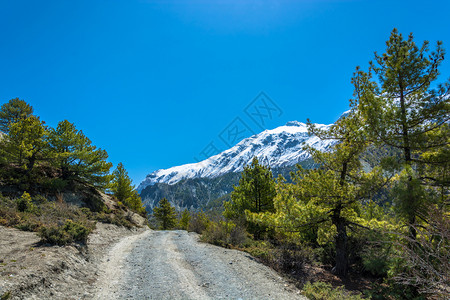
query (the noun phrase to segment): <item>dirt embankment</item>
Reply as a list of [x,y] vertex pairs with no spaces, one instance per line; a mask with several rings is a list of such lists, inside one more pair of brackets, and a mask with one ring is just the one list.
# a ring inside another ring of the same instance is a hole
[[130,230],[108,224],[98,223],[95,230],[90,236],[86,247],[76,246],[46,246],[39,243],[39,237],[34,233],[26,232],[0,226],[0,296],[10,293],[12,299],[92,299],[96,291],[96,283],[99,277],[99,266],[106,255],[114,244],[126,237],[130,237],[145,231],[145,229],[136,229]]

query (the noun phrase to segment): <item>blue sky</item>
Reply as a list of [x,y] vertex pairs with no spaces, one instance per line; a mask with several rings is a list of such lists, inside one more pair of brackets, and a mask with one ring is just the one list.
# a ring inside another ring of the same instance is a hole
[[[151,171],[200,160],[211,142],[217,150],[227,149],[222,133],[237,121],[250,129],[243,135],[261,131],[257,120],[252,120],[244,111],[262,90],[280,110],[265,120],[264,128],[274,128],[292,120],[304,121],[308,118],[318,123],[331,123],[346,109],[353,90],[349,81],[356,66],[366,67],[374,51],[382,52],[391,30],[396,27],[404,34],[414,33],[417,41],[429,40],[433,46],[437,40],[443,40],[445,48],[450,49],[450,27],[447,20],[450,9],[450,1],[303,0],[293,1],[206,1],[117,1],[41,1],[1,0],[0,8],[0,105],[17,96],[32,104],[36,113],[52,127],[65,118],[74,123],[98,146],[107,150],[113,163],[123,162],[136,185]],[[450,58],[442,64],[440,82],[450,77]]]

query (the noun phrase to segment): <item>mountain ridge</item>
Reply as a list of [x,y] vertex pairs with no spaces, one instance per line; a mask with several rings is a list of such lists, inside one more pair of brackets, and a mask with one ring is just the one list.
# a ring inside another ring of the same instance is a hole
[[[254,155],[272,168],[280,168],[294,165],[309,158],[310,154],[303,150],[303,145],[307,144],[317,149],[324,150],[328,149],[335,141],[329,140],[321,140],[316,136],[308,134],[306,123],[295,121],[290,121],[283,125],[269,130],[265,130],[242,140],[234,146],[216,155],[210,157],[200,162],[187,164],[176,166],[166,169],[160,169],[148,174],[144,180],[138,185],[138,191],[141,192],[148,186],[160,183],[165,183],[171,185],[175,184],[185,179],[202,178],[215,178],[230,172],[237,173],[241,172],[245,165],[249,164]],[[327,129],[332,125],[316,124],[317,128]]]

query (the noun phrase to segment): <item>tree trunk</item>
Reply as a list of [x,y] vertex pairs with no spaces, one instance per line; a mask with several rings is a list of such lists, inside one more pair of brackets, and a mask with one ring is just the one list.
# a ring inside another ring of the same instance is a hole
[[27,175],[31,173],[31,172],[34,167],[34,165],[36,161],[36,153],[33,153],[29,159],[28,163],[27,164],[27,169],[26,173]]
[[344,218],[338,216],[333,219],[333,223],[337,229],[337,234],[335,239],[336,253],[336,261],[335,265],[332,270],[333,273],[339,276],[346,276],[347,274],[348,267],[347,248],[346,250],[347,242],[346,223]]
[[[400,82],[400,102],[401,112],[402,132],[403,146],[404,154],[404,158],[407,165],[411,165],[412,162],[411,147],[409,139],[409,135],[407,123],[407,114],[404,94],[402,85],[401,78],[399,78]],[[415,240],[417,236],[416,230],[413,226],[415,225],[416,217],[415,212],[411,212],[408,218],[409,228],[410,237]],[[411,205],[415,205],[415,200],[412,189],[412,177],[409,177],[407,185],[407,189]]]

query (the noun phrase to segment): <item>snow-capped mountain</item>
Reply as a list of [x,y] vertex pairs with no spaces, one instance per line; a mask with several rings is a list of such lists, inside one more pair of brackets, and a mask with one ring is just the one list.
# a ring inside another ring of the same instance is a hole
[[[201,162],[188,164],[155,171],[148,175],[144,181],[138,186],[139,193],[148,186],[158,183],[164,183],[172,185],[184,179],[203,178],[214,178],[232,172],[241,172],[245,165],[249,164],[255,155],[259,160],[273,168],[292,166],[309,158],[309,154],[302,149],[304,144],[310,145],[317,149],[325,150],[335,142],[331,140],[321,140],[317,137],[308,135],[306,124],[297,121],[293,121],[271,130],[266,130],[243,140],[233,147],[207,159]],[[332,125],[325,125],[317,124],[317,128],[326,129]]]

